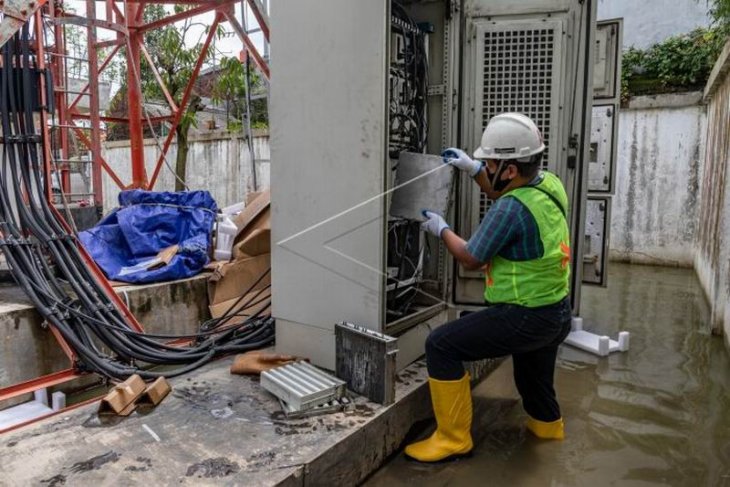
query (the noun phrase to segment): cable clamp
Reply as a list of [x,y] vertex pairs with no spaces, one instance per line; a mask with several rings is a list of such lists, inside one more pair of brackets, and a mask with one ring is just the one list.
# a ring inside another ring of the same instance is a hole
[[41,143],[42,141],[41,136],[37,134],[18,134],[20,135],[12,134],[4,136],[3,141],[5,144],[28,143]]
[[82,373],[91,372],[95,372],[86,363],[79,359],[77,359],[74,363],[74,364],[73,368],[77,371]]

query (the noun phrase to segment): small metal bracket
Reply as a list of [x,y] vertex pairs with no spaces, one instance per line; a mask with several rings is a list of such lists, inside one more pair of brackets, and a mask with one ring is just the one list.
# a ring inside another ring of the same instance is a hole
[[428,88],[428,95],[431,96],[444,95],[446,91],[446,85],[444,84],[438,84],[436,85],[430,85]]

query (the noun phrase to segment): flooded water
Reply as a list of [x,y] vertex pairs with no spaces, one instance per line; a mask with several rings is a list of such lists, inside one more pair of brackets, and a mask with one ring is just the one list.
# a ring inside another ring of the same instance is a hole
[[622,330],[631,332],[631,351],[601,359],[563,345],[556,373],[556,385],[566,424],[566,441],[544,442],[527,435],[523,426],[525,416],[512,385],[509,361],[474,390],[476,448],[472,458],[439,465],[424,465],[405,460],[401,452],[364,484],[368,486],[397,486],[402,485],[435,486],[458,485],[561,486],[651,486],[730,486],[730,360],[722,338],[710,336],[708,329],[709,313],[698,282],[691,270],[612,264],[608,289],[584,288],[582,313],[587,330],[613,336]]

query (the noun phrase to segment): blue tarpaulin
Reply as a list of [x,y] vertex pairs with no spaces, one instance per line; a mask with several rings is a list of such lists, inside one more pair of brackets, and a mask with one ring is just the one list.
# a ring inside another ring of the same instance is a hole
[[[133,283],[159,282],[189,277],[198,274],[209,261],[209,251],[213,226],[216,217],[217,205],[208,191],[173,192],[155,192],[139,190],[127,190],[119,194],[120,206],[92,228],[79,234],[81,242],[109,279]],[[167,265],[149,269],[159,252],[176,244],[180,248]]]

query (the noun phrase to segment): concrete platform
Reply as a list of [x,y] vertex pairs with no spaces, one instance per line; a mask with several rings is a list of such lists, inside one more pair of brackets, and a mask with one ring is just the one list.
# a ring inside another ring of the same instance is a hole
[[[401,444],[414,423],[431,416],[425,364],[417,361],[398,375],[395,405],[383,407],[356,396],[349,411],[298,420],[288,420],[282,417],[278,401],[259,387],[257,378],[231,376],[228,371],[232,358],[212,363],[188,376],[172,380],[173,392],[153,411],[143,414],[139,412],[110,424],[101,424],[95,413],[95,405],[86,406],[2,436],[0,440],[0,485],[86,485],[105,486],[152,485],[355,485],[380,466]],[[497,367],[497,361],[474,364],[470,369],[477,382]]]
[[[43,320],[23,291],[18,286],[3,284],[0,288],[0,387],[15,383],[68,368],[69,363],[50,330],[43,326]],[[199,323],[209,317],[206,288],[208,274],[202,274],[192,278],[173,282],[136,286],[127,286],[115,288],[147,331],[159,333],[189,333],[197,330]]]

